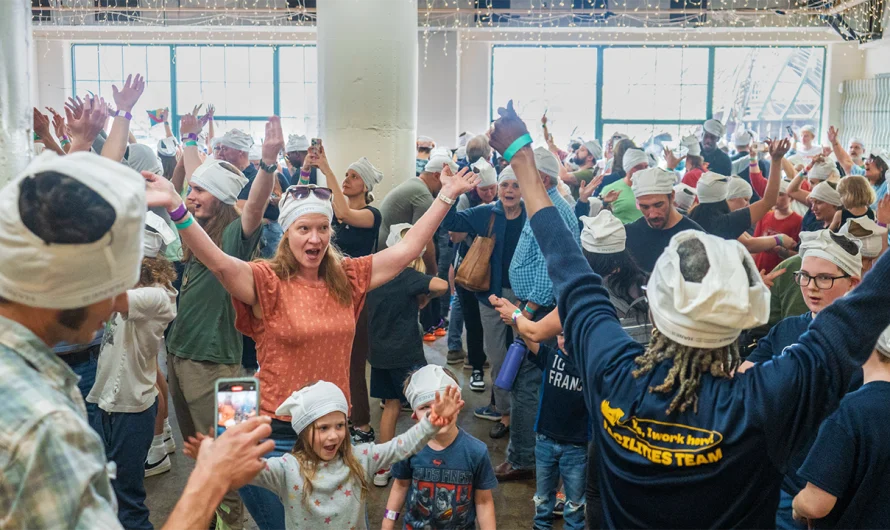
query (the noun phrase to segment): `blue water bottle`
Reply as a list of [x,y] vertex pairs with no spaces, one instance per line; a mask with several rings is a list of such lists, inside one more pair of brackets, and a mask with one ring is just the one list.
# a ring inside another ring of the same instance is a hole
[[522,339],[517,338],[508,348],[504,362],[501,367],[495,382],[495,385],[503,390],[510,391],[513,385],[521,364],[527,353],[527,348]]

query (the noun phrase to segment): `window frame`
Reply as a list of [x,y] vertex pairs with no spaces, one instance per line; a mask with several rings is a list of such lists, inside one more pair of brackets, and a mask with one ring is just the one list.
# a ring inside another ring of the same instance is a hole
[[[273,77],[271,81],[273,90],[273,115],[279,115],[281,107],[280,74],[281,64],[279,58],[279,52],[281,48],[317,48],[316,44],[256,45],[250,44],[225,44],[207,43],[185,44],[169,44],[139,43],[127,44],[104,42],[80,42],[71,44],[71,96],[76,98],[78,81],[76,59],[76,47],[96,47],[98,52],[103,46],[112,46],[119,47],[123,46],[156,47],[167,48],[169,52],[170,64],[169,82],[170,86],[170,114],[175,117],[181,115],[178,105],[178,87],[176,59],[177,48],[192,48],[215,47],[232,48],[236,47],[257,48],[272,48],[272,67]],[[270,116],[221,114],[214,116],[214,120],[225,121],[245,121],[252,122],[257,121],[266,122]],[[179,136],[179,120],[175,119],[170,123],[174,136]],[[312,82],[317,85],[317,79]]]
[[[824,117],[824,96],[826,71],[827,49],[825,45],[798,46],[742,45],[733,46],[725,44],[715,45],[685,45],[681,46],[666,44],[640,45],[629,44],[613,45],[581,44],[577,45],[565,44],[529,44],[495,43],[491,46],[489,92],[489,120],[496,119],[493,97],[494,89],[495,56],[497,48],[593,48],[597,49],[596,98],[596,115],[587,119],[594,120],[594,130],[597,138],[603,139],[604,131],[611,125],[666,125],[697,126],[713,116],[715,65],[716,50],[724,48],[807,48],[822,49],[822,76],[821,80],[823,99],[820,103],[817,130],[821,130],[821,124]],[[605,63],[604,59],[605,49],[636,48],[642,49],[657,48],[696,48],[708,50],[707,84],[707,98],[704,119],[627,119],[603,118],[603,84]]]

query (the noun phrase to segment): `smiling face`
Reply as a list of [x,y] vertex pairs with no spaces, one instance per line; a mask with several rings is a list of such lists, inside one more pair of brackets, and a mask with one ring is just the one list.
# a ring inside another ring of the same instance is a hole
[[800,135],[802,143],[807,146],[810,146],[815,138],[814,134],[808,130],[803,130]]
[[507,180],[501,182],[498,186],[498,197],[505,208],[512,208],[520,205],[521,193],[518,181],[514,180]]
[[476,191],[481,200],[486,204],[493,202],[496,197],[498,193],[498,184],[491,184],[493,185],[482,187],[477,186]]
[[192,185],[186,199],[188,209],[192,212],[196,219],[201,220],[206,220],[212,218],[217,212],[221,203],[222,202],[205,189],[199,186]]
[[358,173],[352,169],[348,169],[342,187],[343,192],[346,197],[353,197],[363,195],[367,190],[366,186]]
[[818,199],[810,199],[811,205],[811,209],[813,212],[816,219],[822,222],[830,222],[839,208]]
[[320,418],[313,423],[311,435],[312,436],[311,445],[312,449],[319,458],[324,461],[330,461],[336,457],[346,437],[346,417],[341,411],[334,411]]
[[294,257],[301,267],[307,270],[318,269],[327,251],[331,236],[331,226],[330,219],[324,214],[313,213],[301,216],[290,225],[287,232],[289,247]]
[[[806,287],[800,287],[806,305],[814,315],[825,308],[852,289],[859,280],[852,278],[841,278],[834,280],[833,286],[829,289],[819,289],[816,285],[816,279],[811,279]],[[833,263],[821,258],[810,256],[803,257],[800,271],[807,273],[810,277],[825,276],[838,277],[844,275],[843,271]]]
[[670,218],[673,194],[669,195],[662,194],[660,195],[646,195],[639,197],[636,201],[637,207],[643,215],[647,223],[651,228],[659,230],[665,229]]

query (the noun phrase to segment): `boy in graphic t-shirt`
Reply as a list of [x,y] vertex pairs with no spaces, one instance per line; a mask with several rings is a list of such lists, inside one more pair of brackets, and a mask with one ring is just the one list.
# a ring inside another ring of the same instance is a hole
[[[394,530],[400,515],[399,511],[404,504],[404,529],[475,529],[477,518],[480,530],[493,530],[497,527],[492,491],[498,483],[493,470],[486,445],[458,427],[456,414],[451,423],[440,430],[430,442],[417,454],[392,466],[393,484],[384,514],[382,530]],[[423,416],[434,400],[437,392],[443,392],[449,386],[457,386],[456,379],[448,370],[436,365],[428,365],[413,373],[405,383],[404,393],[412,407],[415,418]]]
[[591,424],[583,393],[580,374],[565,351],[563,335],[558,335],[558,349],[528,341],[529,357],[543,372],[538,413],[535,425],[537,436],[535,451],[537,485],[534,500],[536,511],[533,528],[537,530],[551,529],[558,483],[562,477],[566,500],[564,511],[564,529],[569,530],[582,530],[585,526],[585,495],[588,459],[588,443],[591,437]]

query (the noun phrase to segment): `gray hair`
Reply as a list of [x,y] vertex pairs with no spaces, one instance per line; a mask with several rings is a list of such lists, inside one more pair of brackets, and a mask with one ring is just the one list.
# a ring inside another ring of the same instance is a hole
[[490,148],[488,137],[484,135],[479,135],[472,138],[467,144],[467,161],[471,164],[482,158],[489,160],[491,156],[491,146]]

